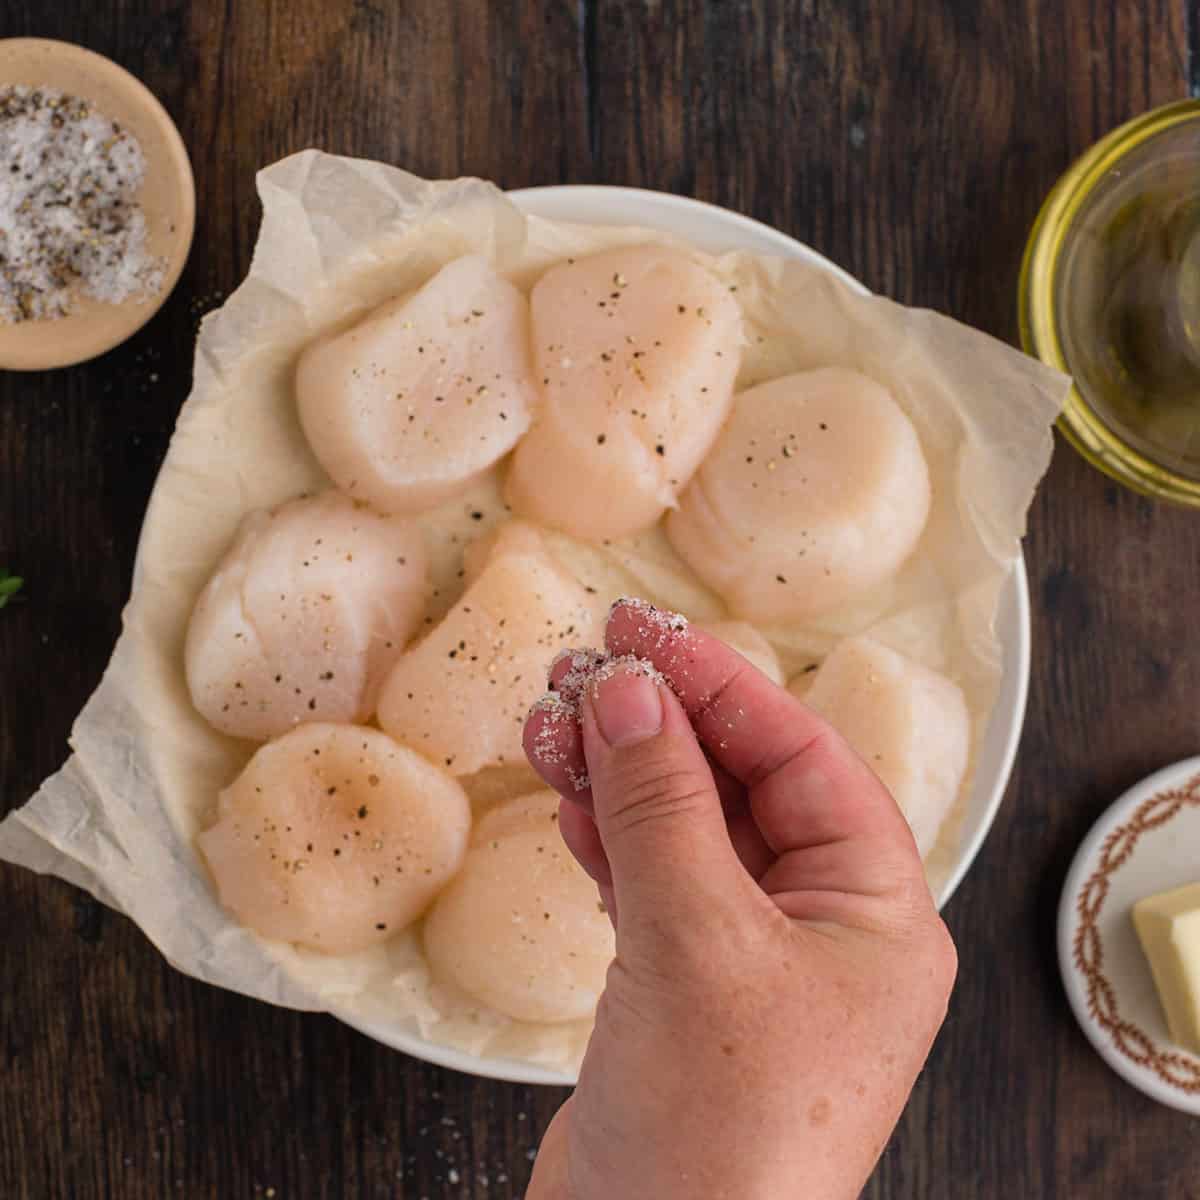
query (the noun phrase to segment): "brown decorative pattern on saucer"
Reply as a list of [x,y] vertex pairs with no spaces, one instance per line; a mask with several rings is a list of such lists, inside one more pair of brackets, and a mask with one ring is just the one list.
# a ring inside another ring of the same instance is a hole
[[1161,1050],[1139,1025],[1120,1017],[1114,988],[1104,973],[1104,952],[1097,921],[1108,894],[1110,878],[1131,856],[1141,835],[1165,824],[1186,807],[1200,808],[1200,774],[1181,788],[1166,790],[1141,803],[1127,822],[1113,831],[1104,841],[1096,868],[1077,895],[1076,908],[1079,922],[1074,941],[1074,963],[1086,980],[1088,1011],[1102,1027],[1110,1033],[1117,1049],[1137,1065],[1150,1069],[1166,1083],[1190,1095],[1200,1093],[1200,1059],[1186,1053]]

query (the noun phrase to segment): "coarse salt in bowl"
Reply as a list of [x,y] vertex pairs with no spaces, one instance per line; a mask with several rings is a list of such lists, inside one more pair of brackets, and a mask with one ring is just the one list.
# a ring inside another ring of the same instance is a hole
[[[71,365],[94,357],[125,341],[156,313],[177,283],[191,246],[195,215],[194,183],[186,147],[164,107],[142,83],[115,63],[83,47],[47,38],[0,39],[0,92],[16,88],[28,111],[6,120],[0,112],[0,141],[4,141],[11,174],[0,182],[0,225],[6,232],[7,271],[0,292],[0,315],[9,310],[30,319],[0,319],[0,369],[35,370]],[[47,256],[37,242],[79,247],[74,253]],[[52,191],[73,195],[75,203],[56,207]],[[41,161],[43,149],[71,161]],[[63,96],[83,103],[64,105],[55,113]]]

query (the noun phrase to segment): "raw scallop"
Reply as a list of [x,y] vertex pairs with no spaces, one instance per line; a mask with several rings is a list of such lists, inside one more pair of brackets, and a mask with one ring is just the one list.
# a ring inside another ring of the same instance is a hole
[[484,566],[463,595],[434,629],[396,663],[380,694],[378,717],[383,729],[457,775],[468,775],[488,765],[525,764],[521,732],[528,709],[544,689],[549,666],[558,650],[599,640],[602,606],[546,550],[536,530],[517,521],[503,527]]
[[731,293],[709,271],[679,251],[651,245],[615,250],[554,266],[535,285],[531,298],[533,348],[544,400],[534,426],[514,453],[506,496],[516,513],[587,539],[616,538],[651,525],[671,506],[713,442],[729,410],[743,342],[740,308]]
[[346,332],[315,344],[301,357],[296,378],[300,419],[314,454],[341,489],[385,511],[411,513],[433,506],[461,491],[511,449],[528,427],[537,392],[530,368],[528,306],[524,296],[479,256],[468,256],[451,262],[412,296],[385,305]]
[[419,530],[403,518],[384,518],[333,491],[248,514],[235,541],[197,601],[188,628],[185,651],[186,678],[195,708],[216,728],[235,737],[265,741],[305,721],[363,721],[372,714],[378,688],[421,619],[425,597],[426,553]]
[[496,806],[480,817],[472,832],[472,845],[487,843],[518,833],[538,831],[553,831],[557,828],[558,812],[560,800],[558,793],[552,790],[546,789],[518,797]]
[[707,584],[722,595],[735,615],[762,622],[796,623],[825,614],[889,579],[915,549],[928,517],[931,495],[926,463],[913,424],[884,387],[857,372],[840,368],[822,368],[776,379],[738,394],[728,423],[667,522],[667,534],[678,553]]
[[424,924],[424,946],[435,977],[452,982],[486,1006],[520,1021],[557,1022],[592,1017],[615,951],[613,929],[599,901],[596,887],[565,847],[554,823],[544,815],[531,818],[533,827],[517,822],[516,831],[473,844],[457,877],[439,897]]
[[911,826],[922,857],[933,847],[939,830],[958,795],[967,768],[970,740],[970,721],[963,691],[951,680],[864,636],[840,641],[813,676],[806,675],[793,682],[793,690],[803,694],[804,703],[828,720],[877,774],[891,792]]
[[197,840],[217,884],[220,899],[243,923],[265,937],[288,941],[331,954],[352,953],[394,936],[418,917],[461,864],[467,847],[471,821],[469,803],[460,786],[442,771],[378,731],[345,725],[317,724],[302,727],[259,749],[236,781],[220,795],[218,821]]
[[752,625],[738,621],[707,622],[698,627],[722,641],[740,654],[775,684],[782,686],[785,681],[778,657],[767,639]]

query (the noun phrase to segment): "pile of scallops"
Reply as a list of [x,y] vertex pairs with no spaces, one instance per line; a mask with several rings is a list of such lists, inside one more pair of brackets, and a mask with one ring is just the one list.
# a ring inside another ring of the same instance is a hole
[[[917,549],[931,506],[930,475],[914,425],[883,386],[846,368],[814,369],[735,391],[745,338],[737,294],[685,251],[644,244],[557,263],[525,294],[477,255],[450,262],[422,287],[305,349],[294,377],[299,423],[333,487],[248,514],[195,606],[186,636],[185,671],[194,708],[219,733],[257,745],[246,767],[219,796],[215,822],[197,839],[223,905],[257,934],[328,955],[353,955],[416,927],[434,982],[515,1021],[562,1022],[591,1016],[613,953],[613,933],[592,884],[566,850],[557,832],[557,797],[534,786],[521,750],[522,726],[559,651],[600,643],[610,596],[584,582],[550,549],[545,530],[605,546],[660,524],[682,565],[725,604],[728,619],[708,626],[779,683],[785,683],[769,631],[811,625],[887,583]],[[862,635],[847,639],[791,686],[843,733],[892,790],[927,853],[963,782],[970,740],[967,707],[956,683]],[[460,559],[461,593],[449,609],[431,604],[428,515],[497,469],[503,476],[506,521],[472,542]],[[526,793],[482,799],[473,782],[508,771]]]

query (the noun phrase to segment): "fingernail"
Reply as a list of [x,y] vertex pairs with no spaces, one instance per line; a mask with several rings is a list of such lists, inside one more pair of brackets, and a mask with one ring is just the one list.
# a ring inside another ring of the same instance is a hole
[[643,674],[625,670],[621,670],[602,680],[591,691],[589,697],[600,733],[610,746],[622,746],[642,741],[659,733],[663,723],[663,708],[657,682]]

